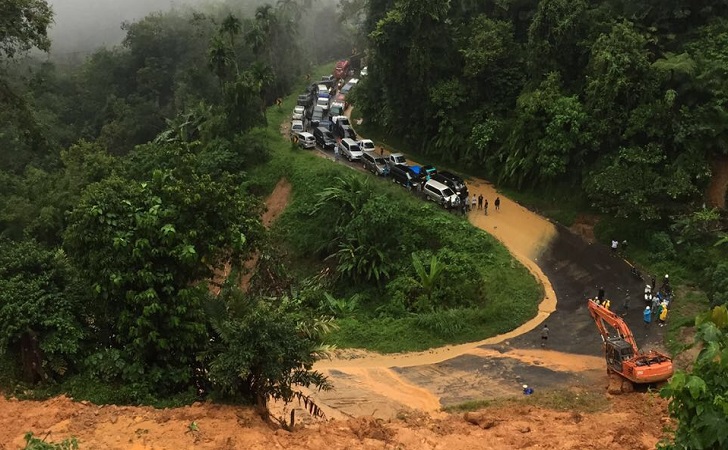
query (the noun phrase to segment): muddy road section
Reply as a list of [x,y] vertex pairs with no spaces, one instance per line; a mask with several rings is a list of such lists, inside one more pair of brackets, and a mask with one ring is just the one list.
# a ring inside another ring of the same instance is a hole
[[[313,395],[326,406],[330,415],[337,417],[372,415],[385,418],[394,416],[399,408],[414,408],[432,412],[439,407],[472,400],[518,395],[524,383],[538,389],[560,389],[576,386],[606,386],[605,363],[601,356],[601,339],[586,307],[587,298],[596,296],[599,287],[603,287],[615,311],[627,303],[625,319],[634,333],[639,345],[647,349],[662,342],[662,329],[654,325],[646,328],[642,322],[644,281],[636,279],[630,272],[630,265],[603,245],[591,243],[564,227],[554,224],[503,195],[484,179],[471,178],[466,180],[471,195],[482,195],[489,203],[488,213],[479,209],[468,213],[468,221],[500,240],[511,252],[544,285],[544,297],[536,317],[509,333],[479,342],[435,349],[425,352],[389,355],[349,352],[340,353],[330,361],[322,361],[315,367],[330,376],[335,388],[332,392]],[[546,322],[551,330],[547,349],[541,349],[541,327]],[[537,358],[527,361],[519,353],[525,350],[538,352]],[[361,170],[361,164],[340,159],[337,163]],[[319,150],[319,154],[334,161],[333,154]],[[500,198],[500,209],[495,208],[495,198]]]

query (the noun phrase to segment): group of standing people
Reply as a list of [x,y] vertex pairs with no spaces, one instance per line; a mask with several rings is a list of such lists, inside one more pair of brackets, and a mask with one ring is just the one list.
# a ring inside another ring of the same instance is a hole
[[656,280],[654,275],[651,280],[651,284],[645,285],[644,298],[646,306],[643,312],[643,319],[647,327],[652,321],[659,321],[659,326],[664,326],[666,322],[669,310],[669,305],[672,299],[672,291],[668,274],[665,274],[661,288],[656,292],[652,292],[656,284]]
[[[466,190],[461,197],[461,210],[463,214],[465,214],[470,211],[483,210],[485,215],[488,215],[489,201],[481,194],[477,196],[474,193],[471,198]],[[499,211],[501,202],[499,195],[494,202],[495,211]]]

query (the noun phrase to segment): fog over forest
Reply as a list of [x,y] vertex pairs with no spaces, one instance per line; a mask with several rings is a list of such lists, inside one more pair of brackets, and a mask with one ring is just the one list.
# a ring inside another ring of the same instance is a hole
[[260,0],[226,1],[220,0],[48,0],[55,13],[55,22],[50,31],[50,35],[53,40],[51,54],[60,57],[75,53],[88,53],[102,46],[112,46],[120,43],[125,34],[121,27],[122,22],[135,20],[145,16],[151,12],[168,10],[174,8],[184,8],[188,6],[201,7],[219,6],[228,3],[238,8],[244,4],[257,5],[264,2]]

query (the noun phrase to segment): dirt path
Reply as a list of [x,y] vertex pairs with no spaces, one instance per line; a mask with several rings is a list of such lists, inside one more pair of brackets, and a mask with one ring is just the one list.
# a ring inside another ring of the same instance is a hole
[[[283,212],[289,201],[292,187],[289,181],[283,178],[278,181],[271,194],[265,199],[266,209],[261,218],[261,221],[264,227],[269,228],[275,219]],[[243,265],[243,270],[240,282],[240,288],[247,292],[249,286],[260,256],[259,252],[255,252]]]

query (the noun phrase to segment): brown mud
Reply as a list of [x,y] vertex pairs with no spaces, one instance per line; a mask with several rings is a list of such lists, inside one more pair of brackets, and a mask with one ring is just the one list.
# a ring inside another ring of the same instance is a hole
[[186,407],[164,410],[147,407],[98,406],[61,397],[42,402],[0,399],[0,449],[24,449],[23,432],[30,430],[50,441],[59,441],[70,436],[77,437],[81,450],[115,450],[248,449],[261,450],[294,448],[303,450],[338,449],[403,449],[422,450],[437,449],[460,450],[481,449],[504,450],[528,448],[592,450],[645,450],[653,448],[662,435],[662,428],[668,421],[665,416],[666,402],[652,396],[634,394],[608,399],[605,410],[598,412],[561,411],[522,403],[506,404],[464,414],[439,413],[434,415],[415,411],[402,411],[398,418],[390,420],[363,417],[317,423],[289,432],[274,428],[264,422],[250,409],[236,406],[198,403]]

